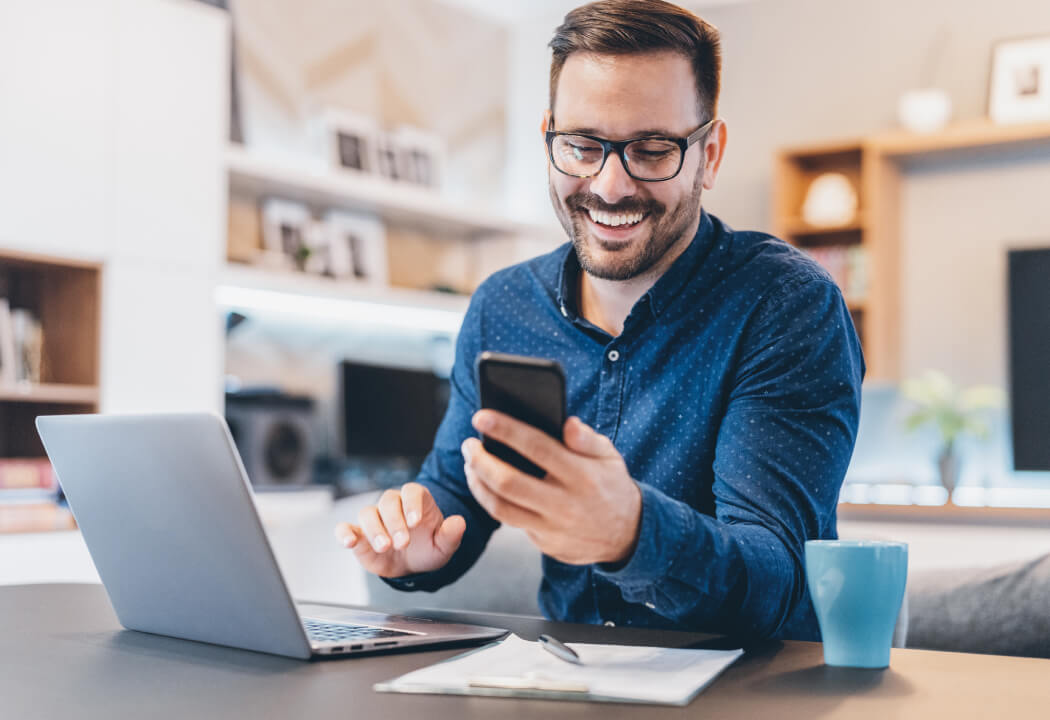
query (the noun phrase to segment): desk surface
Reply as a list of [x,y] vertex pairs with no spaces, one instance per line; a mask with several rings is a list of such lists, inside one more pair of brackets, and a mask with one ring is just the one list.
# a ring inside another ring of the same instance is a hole
[[[796,642],[774,643],[751,651],[684,709],[553,701],[378,694],[371,685],[462,652],[447,650],[305,662],[122,630],[100,585],[55,584],[0,587],[0,695],[4,717],[63,718],[278,718],[417,718],[424,720],[451,718],[563,718],[600,717],[604,720],[644,717],[751,718],[894,718],[969,717],[1044,718],[1050,713],[1050,661],[895,649],[889,671],[829,669],[823,665],[820,644]],[[569,641],[688,646],[704,639],[704,635],[562,624],[517,616],[426,612],[427,616],[502,626],[531,639],[544,630]]]

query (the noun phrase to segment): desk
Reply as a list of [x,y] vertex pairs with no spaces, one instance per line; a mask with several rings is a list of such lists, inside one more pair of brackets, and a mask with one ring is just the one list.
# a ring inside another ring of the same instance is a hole
[[[1050,710],[1050,661],[895,649],[889,671],[871,671],[825,668],[819,644],[798,642],[771,643],[746,655],[686,708],[583,704],[574,702],[377,694],[371,685],[456,654],[458,649],[306,662],[121,630],[101,585],[51,584],[0,587],[0,713],[6,718],[210,718],[399,719],[442,720],[446,718],[641,718],[878,718],[1045,718]],[[521,616],[427,612],[428,616],[507,627],[530,639],[544,630],[569,641],[685,646],[704,638],[694,634],[551,623]]]

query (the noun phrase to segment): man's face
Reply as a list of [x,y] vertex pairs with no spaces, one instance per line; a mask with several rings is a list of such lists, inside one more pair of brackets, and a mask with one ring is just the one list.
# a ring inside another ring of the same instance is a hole
[[[580,179],[562,173],[548,164],[550,194],[554,210],[573,243],[583,269],[594,277],[624,281],[649,271],[680,240],[684,243],[695,233],[699,219],[704,159],[704,138],[687,150],[679,175],[661,182],[644,182],[630,178],[617,155],[610,153],[600,174]],[[592,135],[615,141],[653,134],[683,138],[701,125],[694,74],[688,60],[676,52],[622,55],[572,54],[567,59],[560,74],[554,111],[555,130]],[[643,216],[637,222],[615,226],[600,221],[611,219],[607,215]]]

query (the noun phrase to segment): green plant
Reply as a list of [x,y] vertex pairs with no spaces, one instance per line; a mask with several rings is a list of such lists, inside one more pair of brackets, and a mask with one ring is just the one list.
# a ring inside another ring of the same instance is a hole
[[935,370],[927,370],[919,377],[905,381],[902,387],[903,395],[918,406],[905,420],[905,427],[909,432],[931,423],[938,429],[942,442],[941,455],[952,455],[957,438],[965,433],[980,439],[986,438],[989,433],[989,427],[985,417],[986,411],[1001,407],[1004,401],[1004,394],[998,387],[983,385],[970,387],[965,389],[960,388],[943,373]]

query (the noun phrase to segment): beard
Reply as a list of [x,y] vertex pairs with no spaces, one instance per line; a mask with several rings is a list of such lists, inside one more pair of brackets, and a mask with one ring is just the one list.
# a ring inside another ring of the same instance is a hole
[[[607,204],[597,195],[590,193],[575,193],[566,197],[563,202],[558,198],[553,183],[548,184],[553,207],[560,223],[572,242],[580,265],[588,274],[598,279],[620,281],[632,279],[649,271],[697,222],[700,212],[700,199],[702,191],[703,165],[696,173],[689,197],[669,213],[666,206],[656,201],[629,197],[614,205]],[[644,222],[650,222],[651,230],[648,236],[631,241],[638,246],[630,253],[616,252],[621,249],[589,235],[585,215],[588,209],[613,213],[645,213]],[[616,257],[605,261],[598,259],[592,251],[590,243],[595,243],[614,253]]]

